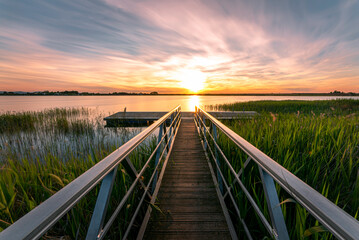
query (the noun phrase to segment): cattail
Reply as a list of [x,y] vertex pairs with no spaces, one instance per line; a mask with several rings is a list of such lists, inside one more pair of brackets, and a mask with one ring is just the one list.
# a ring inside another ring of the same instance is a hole
[[272,117],[274,123],[276,120],[276,118],[275,113],[274,115],[271,111],[270,113]]

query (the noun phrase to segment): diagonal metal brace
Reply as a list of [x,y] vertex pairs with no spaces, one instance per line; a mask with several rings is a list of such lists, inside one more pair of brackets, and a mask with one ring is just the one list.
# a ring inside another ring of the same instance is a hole
[[267,173],[259,166],[258,166],[263,185],[264,190],[268,208],[269,210],[271,220],[273,227],[276,231],[276,233],[272,233],[275,235],[273,236],[277,235],[277,239],[282,240],[289,240],[289,236],[288,233],[282,212],[279,201],[278,196],[273,178]]
[[[217,179],[220,191],[223,196],[224,193],[223,184],[223,180],[222,177],[220,173],[220,167],[221,165],[219,157],[217,148],[215,148],[215,160],[217,163]],[[217,135],[217,129],[216,125],[212,123],[211,125],[212,127],[212,131],[213,139],[215,142],[216,144],[218,136]]]
[[118,166],[116,166],[112,171],[108,173],[102,181],[102,182],[94,210],[89,227],[87,232],[86,239],[87,240],[96,240],[102,229],[108,205],[112,190],[114,181],[116,177]]
[[[245,162],[243,166],[243,168],[241,168],[237,174],[238,179],[239,178],[244,170],[251,160],[251,157],[248,157]],[[238,182],[236,177],[232,182],[231,184],[224,195],[224,199],[225,198],[228,196],[229,192],[233,187],[233,185],[237,183]]]
[[[138,175],[138,173],[136,169],[128,157],[127,157],[124,159],[126,160],[121,162],[126,172],[131,178],[136,179]],[[142,188],[145,189],[146,187],[146,186],[141,179],[139,179],[139,183],[140,183]],[[152,198],[151,194],[147,191],[147,195],[150,199]]]
[[166,123],[164,123],[163,126],[163,133],[165,136],[165,141],[167,153],[169,152],[169,145],[168,140],[169,142],[168,138]]
[[[161,144],[161,141],[163,132],[164,124],[166,123],[162,123],[160,126],[158,136],[157,145]],[[155,160],[155,168],[158,164],[160,159],[161,148],[160,146],[157,150]],[[158,172],[156,169],[156,175],[155,173],[154,179],[152,183],[152,193],[155,189],[157,184]]]

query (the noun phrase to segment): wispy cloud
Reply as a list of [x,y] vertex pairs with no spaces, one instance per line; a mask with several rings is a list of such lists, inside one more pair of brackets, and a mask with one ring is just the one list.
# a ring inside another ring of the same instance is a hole
[[54,1],[35,0],[31,1],[0,1],[0,90],[53,90],[76,89],[83,91],[140,91],[185,92],[178,76],[185,68],[203,72],[207,78],[205,84],[207,92],[324,92],[336,89],[344,91],[359,91],[359,27],[359,4],[357,0],[339,1],[211,1],[161,1],[157,0],[131,1],[104,0]]

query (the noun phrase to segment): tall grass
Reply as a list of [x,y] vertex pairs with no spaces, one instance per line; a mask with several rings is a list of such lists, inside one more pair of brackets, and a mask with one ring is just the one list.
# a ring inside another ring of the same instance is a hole
[[[92,112],[87,109],[51,109],[42,112],[10,113],[0,115],[0,123],[2,131],[0,135],[0,232],[4,229],[79,176],[129,139],[142,129],[104,128],[103,116],[98,114],[94,116]],[[99,189],[98,185],[83,199],[58,223],[43,237],[47,239],[56,236],[74,239],[83,239],[86,234]],[[109,205],[108,214],[113,211],[132,182],[127,172],[120,166],[118,170],[110,204]],[[119,238],[133,211],[138,200],[134,193],[128,201],[127,206],[120,212],[121,216],[113,226],[108,238]],[[132,162],[137,169],[141,168],[154,147],[155,137],[151,137],[129,156]],[[147,173],[142,180],[146,183]]]
[[296,100],[274,101],[271,100],[259,101],[239,102],[226,104],[210,105],[206,106],[206,109],[211,110],[238,111],[256,111],[261,112],[284,113],[298,113],[298,112],[306,114],[312,113],[312,112],[316,114],[325,113],[330,115],[333,114],[337,115],[350,113],[354,111],[359,111],[359,107],[358,100],[346,99],[339,99],[337,100],[330,100],[310,101]]
[[[255,110],[262,113],[251,119],[240,119],[224,122],[234,131],[294,174],[354,217],[358,219],[359,201],[359,100],[339,100],[337,101],[309,102],[286,101],[272,102],[265,101],[212,106],[208,108],[239,110],[245,105],[247,110]],[[277,186],[278,194],[291,239],[302,239],[306,238],[319,239],[332,239],[333,237],[321,227],[319,223],[312,217],[283,190]],[[257,165],[252,162],[247,166],[241,178],[264,213],[269,218]],[[254,213],[249,203],[237,185],[233,191],[241,211],[254,235],[264,237],[266,236],[264,227],[259,224],[260,220]],[[221,134],[219,138],[219,142],[237,172],[243,165],[247,156],[225,136]],[[227,174],[227,180],[233,181],[233,177],[229,173],[228,169],[223,168]],[[243,230],[238,222],[239,232]]]
[[[35,112],[7,112],[0,115],[0,134],[6,133],[23,132],[33,131],[38,130],[38,125],[42,125],[55,126],[52,124],[60,119],[65,119],[73,117],[85,116],[89,116],[90,110],[86,108],[56,108],[52,109],[48,109],[43,111]],[[56,129],[63,130],[61,127]]]

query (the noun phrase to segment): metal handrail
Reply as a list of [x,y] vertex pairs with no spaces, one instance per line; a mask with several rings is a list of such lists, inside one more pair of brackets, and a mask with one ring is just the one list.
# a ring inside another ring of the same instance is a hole
[[[127,142],[95,165],[45,201],[0,233],[0,240],[19,239],[38,239],[44,234],[81,199],[103,179],[94,212],[98,209],[102,207],[101,217],[101,221],[97,223],[95,217],[93,216],[87,236],[87,239],[95,239],[102,238],[106,232],[102,229],[103,222],[107,208],[108,198],[110,195],[118,165],[131,164],[127,158],[129,154],[157,129],[160,128],[157,146],[147,161],[145,165],[138,174],[134,168],[132,173],[136,178],[134,182],[126,193],[123,199],[128,198],[129,194],[135,187],[138,182],[143,184],[140,178],[147,167],[150,160],[156,155],[156,166],[152,175],[151,182],[157,174],[157,170],[160,165],[164,151],[167,151],[167,155],[166,162],[169,155],[168,146],[172,147],[181,119],[181,106],[179,105],[166,114],[150,126]],[[115,212],[108,222],[113,221],[124,204],[122,200]],[[91,226],[97,224],[100,229],[89,236]],[[166,132],[166,121],[171,118],[170,131]],[[145,188],[145,195],[148,195],[149,188],[151,181]],[[162,142],[166,140],[166,144],[161,153],[160,151]],[[110,227],[106,223],[105,230]],[[107,201],[104,205],[102,200]],[[137,215],[138,211],[137,208],[135,214]],[[157,183],[154,187],[158,188]]]
[[[359,222],[354,218],[326,198],[283,167],[244,139],[212,116],[202,109],[197,106],[195,114],[195,120],[200,132],[204,139],[205,144],[205,148],[210,148],[207,138],[208,134],[214,141],[215,150],[222,153],[216,141],[216,134],[211,134],[206,124],[206,118],[212,125],[212,129],[216,130],[217,127],[220,130],[233,142],[253,160],[258,164],[263,182],[268,180],[268,177],[273,179],[288,193],[311,214],[338,239],[359,239]],[[231,171],[235,176],[235,181],[241,185],[241,181],[226,157],[224,156],[225,162]],[[277,232],[272,232],[272,236],[279,239],[287,239],[287,237],[278,236],[278,230],[276,225],[272,228]],[[215,160],[217,169],[220,173],[217,178],[222,180],[223,176],[217,163],[215,154],[212,154],[213,159]],[[225,183],[228,192],[226,194],[231,195],[227,183]],[[268,197],[273,197],[273,193],[267,193],[272,195]],[[243,184],[242,190],[246,189]],[[277,220],[272,218],[272,222]],[[268,210],[272,215],[271,209]],[[213,149],[209,150],[213,153]],[[276,194],[275,187],[274,192]]]

